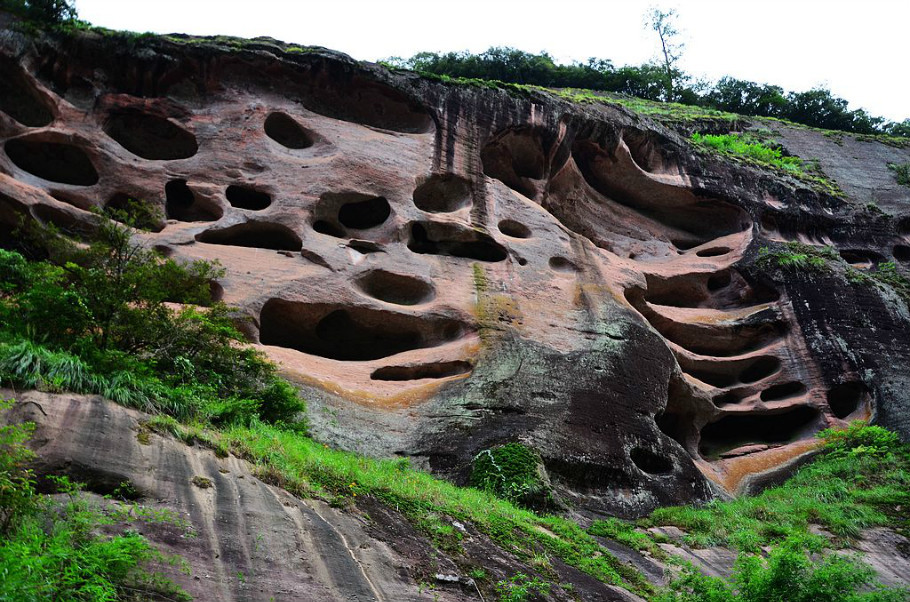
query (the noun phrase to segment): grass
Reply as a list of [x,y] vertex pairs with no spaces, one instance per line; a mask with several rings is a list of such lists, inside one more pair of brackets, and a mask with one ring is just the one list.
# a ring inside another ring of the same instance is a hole
[[890,170],[894,172],[897,184],[910,187],[910,163],[898,164],[890,163],[886,165]]
[[[795,475],[783,484],[766,490],[755,496],[745,496],[729,501],[714,501],[702,507],[672,507],[658,509],[640,524],[644,526],[672,525],[686,531],[686,541],[695,547],[730,546],[748,553],[790,537],[810,537],[810,526],[818,526],[831,534],[831,545],[846,545],[867,528],[886,525],[901,529],[908,527],[899,510],[910,504],[910,447],[898,444],[896,435],[878,427],[867,427],[855,422],[847,431],[838,435],[829,431],[821,433],[828,437],[826,447],[818,459],[798,470]],[[876,445],[863,438],[875,441],[876,437],[886,442]]]
[[694,133],[690,138],[696,145],[713,150],[722,154],[749,159],[762,165],[771,167],[795,174],[805,173],[805,168],[802,160],[797,157],[783,155],[781,149],[767,146],[759,140],[748,134],[733,134],[715,135]]
[[830,268],[829,261],[839,261],[840,257],[835,249],[831,247],[817,247],[794,241],[774,247],[761,247],[757,263],[761,268],[766,269],[780,268],[788,271],[808,273],[825,271]]

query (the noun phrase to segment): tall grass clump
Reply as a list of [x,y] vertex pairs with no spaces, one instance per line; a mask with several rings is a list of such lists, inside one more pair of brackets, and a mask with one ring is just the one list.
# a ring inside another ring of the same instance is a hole
[[799,157],[784,156],[781,149],[769,147],[757,139],[747,134],[728,134],[718,135],[694,133],[690,139],[697,145],[711,149],[722,154],[745,158],[766,166],[770,166],[796,174],[800,174],[805,172],[803,161]]

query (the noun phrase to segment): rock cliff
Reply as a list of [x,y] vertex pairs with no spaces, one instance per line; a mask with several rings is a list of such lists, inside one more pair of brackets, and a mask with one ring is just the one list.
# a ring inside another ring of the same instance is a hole
[[[262,39],[245,42],[98,34],[28,35],[7,27],[0,32],[0,237],[9,243],[21,218],[37,220],[72,231],[93,227],[95,208],[122,207],[132,198],[155,206],[164,217],[142,239],[170,257],[219,261],[227,271],[212,292],[233,307],[245,335],[276,361],[307,398],[314,437],[329,444],[375,456],[401,455],[456,482],[466,483],[476,453],[515,440],[538,451],[551,482],[566,508],[636,517],[660,505],[694,502],[762,486],[811,453],[815,431],[858,418],[871,418],[910,438],[910,312],[891,288],[854,275],[893,260],[905,274],[910,260],[910,189],[899,186],[886,165],[910,163],[910,149],[787,125],[711,119],[667,122],[609,103],[581,103],[541,90],[445,83],[358,62],[342,54]],[[822,187],[766,168],[705,153],[690,144],[689,133],[764,128],[789,153],[814,162],[832,185]],[[836,250],[822,271],[784,270],[759,252],[791,240]]]

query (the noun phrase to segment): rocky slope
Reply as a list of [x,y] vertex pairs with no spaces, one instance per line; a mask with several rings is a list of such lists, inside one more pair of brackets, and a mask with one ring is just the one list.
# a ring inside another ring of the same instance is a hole
[[[155,206],[167,217],[143,238],[164,253],[182,259],[219,260],[227,272],[212,290],[237,310],[244,333],[282,366],[307,399],[315,437],[330,444],[371,455],[404,457],[463,484],[477,452],[514,440],[538,450],[562,503],[578,511],[637,516],[660,505],[700,501],[761,486],[812,452],[815,431],[869,416],[910,438],[910,313],[892,289],[845,275],[894,260],[903,271],[910,256],[910,189],[898,185],[886,165],[910,163],[910,150],[772,123],[770,134],[792,154],[814,161],[843,194],[765,168],[705,154],[690,145],[687,133],[769,125],[712,120],[666,125],[613,104],[576,104],[547,92],[447,84],[356,62],[341,54],[257,40],[243,43],[98,34],[26,35],[7,24],[0,34],[0,233],[8,242],[22,217],[74,230],[92,227],[92,208],[121,207],[132,197]],[[760,248],[788,240],[833,247],[841,255],[819,273],[787,272],[758,260]],[[320,509],[301,508],[302,514],[318,522]]]

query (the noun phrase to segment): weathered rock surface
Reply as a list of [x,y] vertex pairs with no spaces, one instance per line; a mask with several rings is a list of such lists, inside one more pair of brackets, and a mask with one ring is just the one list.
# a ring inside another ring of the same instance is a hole
[[[452,559],[411,527],[408,520],[393,510],[368,500],[342,511],[318,499],[299,499],[258,479],[249,464],[233,456],[219,458],[210,450],[156,434],[141,426],[148,417],[96,397],[1,390],[3,398],[15,397],[18,403],[1,418],[5,423],[33,422],[38,426],[31,441],[38,457],[34,467],[38,476],[65,475],[85,483],[89,492],[106,496],[129,482],[139,505],[156,510],[169,510],[188,524],[189,530],[170,524],[141,523],[141,532],[162,552],[177,554],[188,562],[189,575],[175,569],[167,573],[196,600],[225,602],[287,600],[384,602],[482,600],[482,595],[463,568],[465,563],[484,568],[492,583],[520,572],[533,575],[535,570],[499,548],[486,537],[469,529],[465,534],[462,553]],[[554,568],[561,582],[573,584],[574,597],[556,587],[549,599],[630,602],[640,599],[624,590],[601,583],[559,562]],[[211,487],[198,487],[199,477],[210,480]]]
[[[537,449],[563,502],[577,510],[639,515],[661,504],[692,502],[759,486],[811,452],[816,430],[870,416],[910,438],[910,318],[904,303],[883,288],[848,283],[836,268],[826,277],[776,278],[755,264],[760,246],[788,239],[833,246],[859,268],[894,259],[906,270],[910,241],[910,189],[898,187],[884,164],[910,162],[910,151],[846,138],[843,147],[819,133],[781,126],[777,137],[791,152],[812,160],[847,193],[844,198],[828,196],[795,179],[699,154],[674,130],[611,105],[576,105],[540,91],[523,94],[433,82],[320,50],[289,52],[264,41],[238,49],[209,44],[82,34],[72,37],[29,37],[8,29],[0,36],[0,180],[0,217],[7,241],[20,215],[75,230],[92,222],[89,209],[141,198],[168,217],[145,240],[177,258],[219,260],[227,270],[217,289],[239,312],[245,334],[282,365],[307,398],[316,438],[374,456],[405,455],[458,482],[467,480],[473,456],[491,446],[517,440]],[[886,215],[865,211],[871,193]]]

